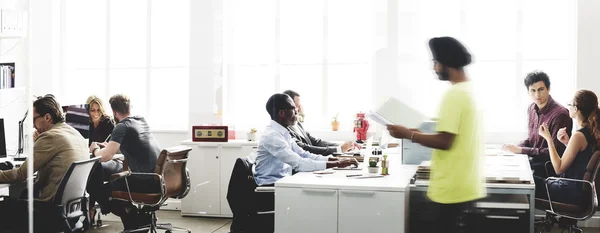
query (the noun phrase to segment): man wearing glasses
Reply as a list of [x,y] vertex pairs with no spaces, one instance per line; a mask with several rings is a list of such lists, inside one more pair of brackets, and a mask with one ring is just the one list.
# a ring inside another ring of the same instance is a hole
[[563,154],[566,146],[560,142],[558,136],[561,131],[570,136],[572,131],[573,123],[569,115],[568,109],[553,100],[549,93],[550,91],[550,81],[548,75],[541,71],[535,71],[528,74],[525,79],[524,83],[533,102],[528,109],[528,138],[517,145],[508,144],[503,146],[503,149],[515,153],[526,154],[531,157],[530,162],[532,171],[534,169],[534,175],[542,177],[547,177],[545,163],[550,160],[548,146],[547,142],[538,133],[539,128],[543,123],[547,124],[551,133],[559,154]]

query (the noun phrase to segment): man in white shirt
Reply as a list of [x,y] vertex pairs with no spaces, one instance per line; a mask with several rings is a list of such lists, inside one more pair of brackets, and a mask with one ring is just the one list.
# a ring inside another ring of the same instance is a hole
[[323,156],[311,153],[304,150],[298,146],[286,128],[289,126],[295,124],[296,120],[297,111],[293,101],[289,96],[285,94],[278,93],[271,96],[266,105],[266,109],[272,120],[269,126],[265,130],[259,141],[256,161],[253,170],[257,185],[261,186],[274,184],[279,179],[292,174],[292,171],[303,172],[321,170],[334,167],[346,167],[352,165],[358,166],[357,159],[345,159],[339,160],[336,158]]

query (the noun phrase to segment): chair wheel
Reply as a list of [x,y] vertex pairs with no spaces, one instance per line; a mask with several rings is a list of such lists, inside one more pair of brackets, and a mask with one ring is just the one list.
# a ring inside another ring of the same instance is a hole
[[164,232],[166,233],[172,233],[172,232],[168,230],[166,231]]

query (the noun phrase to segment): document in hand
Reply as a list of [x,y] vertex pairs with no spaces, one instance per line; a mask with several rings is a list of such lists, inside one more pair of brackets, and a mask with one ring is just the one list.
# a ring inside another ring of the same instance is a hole
[[377,110],[368,112],[368,117],[379,123],[383,125],[393,124],[397,124],[402,125],[409,128],[418,128],[421,123],[427,119],[425,115],[402,102],[392,97],[385,101]]

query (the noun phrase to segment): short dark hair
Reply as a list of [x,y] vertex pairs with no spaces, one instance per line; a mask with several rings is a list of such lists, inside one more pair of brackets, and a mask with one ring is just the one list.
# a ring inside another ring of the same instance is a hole
[[540,82],[538,81],[543,81],[547,89],[551,88],[550,87],[550,81],[549,77],[545,72],[541,71],[533,71],[527,75],[524,81],[525,87],[528,88],[535,83]]
[[266,110],[269,114],[272,120],[276,120],[279,110],[289,109],[288,108],[285,103],[287,102],[286,99],[291,97],[286,94],[280,93],[276,93],[269,98],[266,104]]
[[292,90],[287,90],[282,93],[286,94],[292,98],[293,101],[296,96],[300,97],[298,96],[300,96],[299,93],[296,92]]
[[36,112],[41,116],[48,114],[52,117],[52,123],[55,124],[61,122],[65,122],[65,117],[63,113],[61,105],[57,101],[55,97],[51,94],[48,94],[42,97],[38,97],[33,103],[33,106]]
[[122,94],[118,94],[113,96],[109,99],[109,102],[113,111],[123,114],[129,114],[130,112],[130,98],[127,96]]

